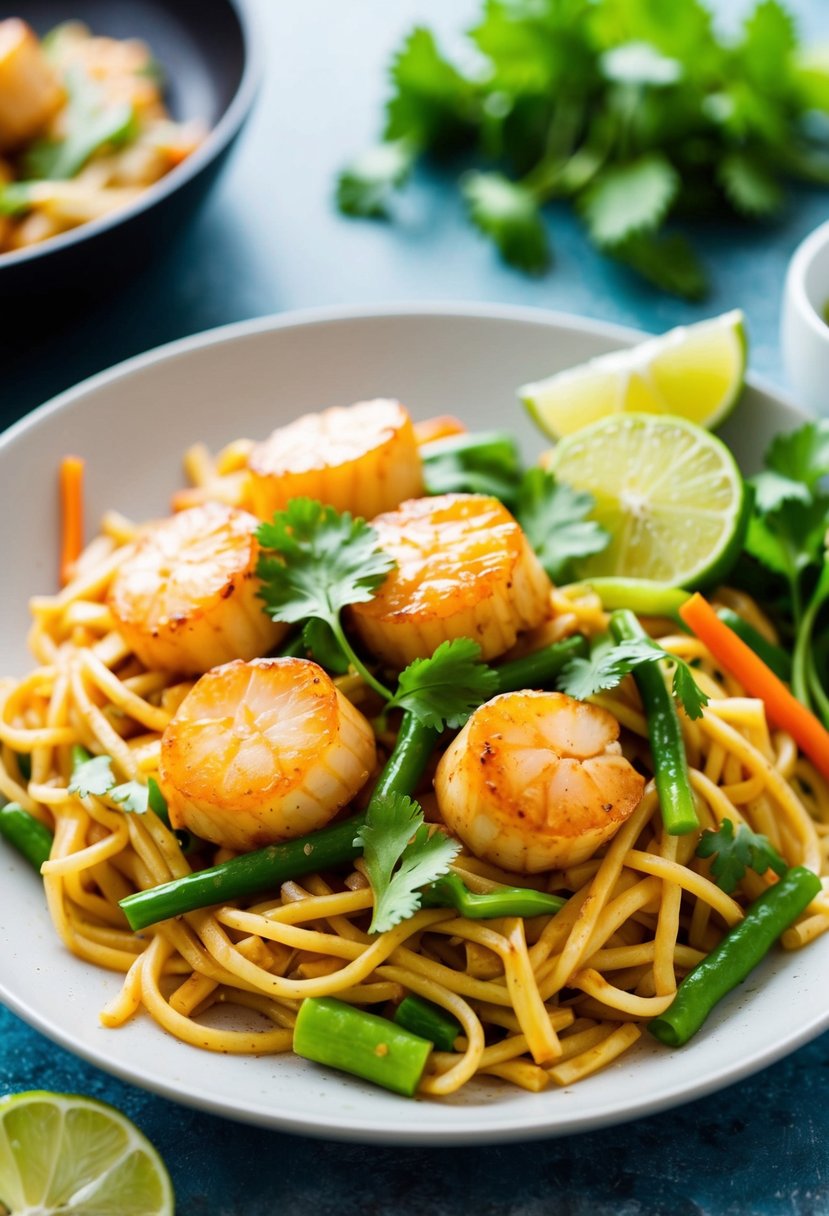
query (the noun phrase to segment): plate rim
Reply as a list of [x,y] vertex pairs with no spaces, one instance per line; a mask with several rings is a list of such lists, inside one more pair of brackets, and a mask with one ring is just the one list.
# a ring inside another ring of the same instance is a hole
[[[674,1091],[631,1099],[622,1111],[612,1107],[603,1113],[585,1112],[557,1117],[555,1124],[544,1120],[544,1115],[509,1115],[506,1108],[491,1126],[431,1131],[421,1118],[429,1103],[419,1100],[412,1103],[410,1116],[393,1127],[381,1124],[377,1116],[358,1116],[348,1123],[333,1123],[323,1114],[286,1114],[264,1110],[234,1108],[223,1098],[200,1092],[182,1093],[173,1080],[142,1076],[139,1064],[130,1066],[78,1041],[45,1014],[18,999],[0,975],[0,997],[5,1005],[26,1023],[107,1074],[181,1104],[232,1119],[289,1133],[349,1142],[422,1145],[506,1143],[558,1137],[622,1124],[695,1101],[738,1082],[791,1053],[829,1028],[829,1008],[816,1014],[785,1040],[762,1047],[729,1069],[725,1081],[720,1074],[686,1085],[679,1094]],[[404,301],[387,304],[312,307],[234,322],[184,337],[140,353],[88,377],[35,408],[0,434],[0,453],[24,433],[80,399],[144,369],[197,351],[274,331],[360,321],[371,323],[390,318],[452,318],[504,321],[589,334],[628,345],[648,335],[642,330],[564,312],[530,306],[458,301]],[[796,417],[809,418],[774,383],[750,374],[745,383],[776,400]],[[459,1124],[464,1121],[459,1107]]]

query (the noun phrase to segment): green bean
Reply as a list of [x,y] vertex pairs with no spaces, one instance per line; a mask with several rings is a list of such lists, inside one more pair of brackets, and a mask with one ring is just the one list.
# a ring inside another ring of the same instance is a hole
[[452,1052],[455,1048],[455,1041],[462,1033],[462,1027],[455,1017],[431,1002],[413,995],[408,995],[399,1004],[394,1014],[394,1021],[405,1029],[433,1043],[438,1049]]
[[[698,828],[699,823],[692,791],[680,722],[671,692],[665,685],[660,664],[647,662],[636,667],[633,673],[645,710],[655,780],[665,830],[672,835],[686,834]],[[617,641],[645,639],[647,635],[632,612],[623,609],[613,612],[610,622],[611,632]]]
[[559,912],[566,902],[564,898],[527,888],[505,887],[486,893],[471,893],[457,874],[446,874],[423,889],[422,902],[423,907],[452,907],[467,919],[485,919],[503,917],[532,917],[541,915],[552,916]]
[[743,920],[731,928],[715,949],[702,960],[683,980],[671,1005],[648,1025],[650,1033],[664,1044],[675,1047],[682,1046],[696,1033],[716,1004],[745,978],[767,953],[786,928],[793,923],[822,889],[821,881],[813,872],[802,867],[794,867],[749,906]]
[[331,998],[306,998],[300,1007],[295,1024],[293,1047],[296,1055],[344,1071],[373,1082],[396,1093],[411,1097],[415,1093],[433,1044],[386,1019]]
[[21,853],[34,869],[39,873],[43,863],[49,859],[53,842],[53,834],[47,827],[28,812],[18,803],[10,802],[0,808],[0,834]]
[[717,610],[717,614],[766,664],[781,680],[789,684],[792,679],[792,657],[781,647],[769,641],[736,612],[729,608],[724,607]]
[[[314,872],[347,864],[362,853],[362,846],[353,843],[365,820],[361,813],[303,837],[267,847],[129,896],[119,902],[132,929],[137,931],[157,922],[205,907],[278,888],[282,882]],[[406,713],[394,748],[381,773],[372,796],[391,793],[408,793],[414,789],[431,755],[438,733]]]

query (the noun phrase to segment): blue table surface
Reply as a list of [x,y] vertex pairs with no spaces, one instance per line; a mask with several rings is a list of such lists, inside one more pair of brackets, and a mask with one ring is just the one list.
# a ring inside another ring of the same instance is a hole
[[[551,275],[531,281],[505,267],[466,224],[456,196],[443,181],[421,174],[401,204],[398,225],[352,222],[337,215],[331,203],[333,175],[339,164],[377,134],[389,54],[413,23],[425,22],[454,37],[475,9],[462,0],[305,0],[293,3],[253,0],[268,58],[267,77],[254,114],[208,203],[174,245],[116,297],[0,351],[0,417],[8,422],[79,379],[159,343],[227,322],[299,307],[445,299],[518,303],[553,308],[657,331],[740,305],[748,315],[752,369],[783,384],[778,345],[779,304],[786,263],[800,238],[828,216],[829,195],[802,191],[774,227],[707,226],[695,236],[713,273],[714,289],[704,304],[693,305],[657,294],[593,252],[566,208],[549,216],[557,263]],[[580,1216],[736,1216],[829,1213],[829,1034],[746,1081],[668,1114],[577,1137],[517,1145],[446,1150],[347,1145],[296,1138],[207,1116],[126,1085],[73,1057],[0,1008],[0,1093],[38,1087],[83,1093],[113,1102],[137,1122],[162,1150],[172,1172],[180,1216],[264,1216],[271,1213],[457,1213]],[[791,2],[805,36],[829,37],[825,0]],[[723,20],[736,21],[746,4],[721,0]]]

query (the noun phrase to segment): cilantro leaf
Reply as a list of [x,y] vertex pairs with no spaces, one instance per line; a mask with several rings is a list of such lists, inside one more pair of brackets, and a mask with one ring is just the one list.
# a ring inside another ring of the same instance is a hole
[[496,497],[510,506],[514,501],[521,479],[521,460],[514,436],[510,433],[493,431],[451,437],[424,444],[420,450],[423,463],[425,485],[429,494],[458,493],[480,493]]
[[592,239],[600,247],[612,247],[622,243],[633,234],[656,229],[665,217],[679,190],[680,178],[666,156],[653,152],[627,163],[606,168],[596,176],[580,198],[580,208]]
[[349,669],[349,661],[329,624],[317,618],[310,618],[302,627],[302,642],[312,659],[326,670],[339,675],[347,673]]
[[394,59],[391,70],[391,78],[395,91],[387,106],[384,138],[388,141],[405,139],[418,147],[443,147],[457,144],[463,136],[463,128],[474,116],[475,91],[472,85],[440,52],[434,37],[429,30],[419,27],[413,30]]
[[610,541],[609,534],[595,521],[587,518],[595,504],[590,493],[575,490],[563,483],[557,482],[553,474],[541,468],[532,468],[526,472],[519,488],[516,515],[541,563],[553,581],[565,581],[573,576],[574,563],[579,559],[602,551]]
[[788,865],[764,835],[756,833],[745,823],[740,824],[735,832],[732,820],[724,819],[716,832],[709,830],[704,831],[696,850],[696,855],[702,858],[713,857],[711,872],[717,885],[728,894],[733,892],[743,878],[748,868],[761,875],[771,868],[779,877],[786,873]]
[[391,557],[380,549],[378,535],[365,521],[309,498],[297,498],[290,501],[286,509],[275,514],[272,521],[260,525],[256,535],[262,548],[275,551],[277,556],[260,556],[257,573],[263,583],[260,595],[273,619],[293,623],[312,617],[332,623],[342,609],[349,604],[369,601],[395,563]]
[[467,637],[441,643],[430,658],[416,659],[401,673],[397,691],[390,705],[399,707],[411,713],[426,725],[438,730],[445,727],[460,728],[475,709],[497,692],[499,684],[497,672],[481,660],[481,647]]
[[718,166],[718,177],[729,201],[736,210],[752,218],[766,218],[779,212],[784,202],[784,195],[781,185],[767,165],[755,155],[743,150],[732,150],[724,155]]
[[708,287],[707,276],[692,247],[685,237],[677,232],[662,236],[648,232],[638,232],[609,250],[613,258],[623,263],[660,289],[685,299],[698,300],[706,294]]
[[373,676],[353,649],[342,628],[340,614],[347,605],[370,600],[395,564],[394,559],[380,548],[378,535],[365,521],[309,498],[296,498],[290,501],[286,509],[275,513],[271,522],[262,523],[257,530],[257,538],[263,551],[257,564],[257,575],[263,581],[259,595],[272,619],[292,623],[314,618],[325,623],[348,661],[370,686],[388,701],[392,693]]
[[676,656],[669,655],[650,639],[631,639],[612,645],[597,647],[588,659],[573,658],[558,676],[557,688],[575,698],[584,701],[596,693],[614,688],[629,674],[633,673],[640,664],[668,660],[675,665],[672,687],[674,698],[680,702],[689,718],[698,719],[709,699],[697,684],[687,663]]
[[117,782],[111,768],[112,762],[111,757],[107,755],[99,755],[74,766],[68,788],[68,792],[83,797],[91,795],[100,797],[108,793]]
[[737,49],[737,55],[748,78],[759,88],[777,93],[786,87],[792,53],[797,45],[796,29],[792,16],[778,0],[760,0],[745,20],[743,41]]
[[133,780],[116,786],[109,791],[109,796],[115,803],[119,804],[124,811],[130,813],[145,814],[149,808],[149,787],[140,782]]
[[793,431],[778,435],[772,442],[766,454],[765,461],[768,468],[781,476],[803,484],[812,492],[824,477],[829,476],[829,420],[822,419],[807,423]]
[[421,898],[419,888],[445,874],[460,849],[460,844],[452,840],[439,830],[431,831],[424,821],[423,813],[418,803],[403,794],[387,794],[372,798],[365,822],[353,843],[363,847],[365,868],[374,894],[374,912],[369,932],[385,932],[414,914],[420,905]]
[[110,102],[98,84],[79,68],[73,68],[67,73],[65,82],[69,99],[65,111],[65,136],[60,140],[40,139],[30,144],[23,159],[25,176],[29,178],[60,180],[74,177],[95,152],[108,145],[121,146],[136,135],[136,118],[132,105],[126,102]]
[[547,234],[537,201],[527,189],[499,173],[471,172],[462,180],[462,191],[472,222],[485,234],[491,238],[506,261],[529,273],[541,273],[550,265],[551,255]]
[[393,191],[405,184],[411,172],[416,150],[414,145],[406,138],[381,143],[363,153],[342,170],[338,179],[336,196],[339,209],[345,214],[360,217],[384,218],[388,216],[390,201]]

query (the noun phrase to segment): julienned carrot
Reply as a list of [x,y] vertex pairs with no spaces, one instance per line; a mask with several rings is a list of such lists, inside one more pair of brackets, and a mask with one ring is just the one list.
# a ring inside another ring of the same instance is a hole
[[450,415],[439,415],[414,423],[414,434],[418,446],[441,439],[467,433],[467,428],[459,419]]
[[778,727],[788,732],[825,778],[829,781],[829,733],[809,710],[795,698],[788,688],[737,634],[721,620],[712,606],[697,592],[679,607],[679,615],[696,636],[706,645],[714,658],[754,696],[764,701],[769,719]]
[[61,585],[66,585],[71,579],[74,565],[83,548],[83,500],[84,462],[82,458],[68,454],[62,459],[59,472],[60,523],[60,577]]

